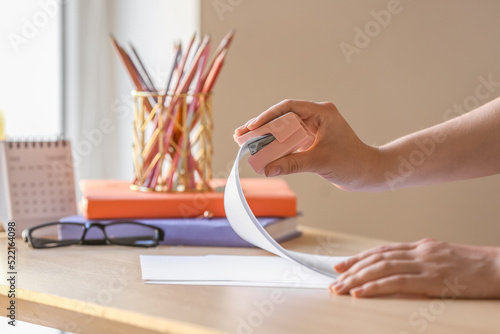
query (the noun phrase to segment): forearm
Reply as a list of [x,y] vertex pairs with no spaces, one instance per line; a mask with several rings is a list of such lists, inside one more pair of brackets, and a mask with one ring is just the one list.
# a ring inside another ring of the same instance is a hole
[[307,151],[291,154],[269,163],[266,167],[266,176],[284,175],[301,172],[314,172],[343,190],[356,191],[381,191],[398,188],[409,187],[484,176],[500,173],[500,97],[472,111],[454,119],[404,137],[380,147],[371,146],[362,142],[332,103],[318,103],[296,100],[285,100],[273,106],[235,131],[237,136],[256,129],[266,123],[289,112],[293,112],[300,116],[308,128],[316,137],[315,143]]
[[443,182],[473,178],[500,173],[500,97],[482,106],[459,117],[398,139],[379,148],[380,155],[373,177],[373,181],[368,183],[368,188],[379,190],[413,187]]

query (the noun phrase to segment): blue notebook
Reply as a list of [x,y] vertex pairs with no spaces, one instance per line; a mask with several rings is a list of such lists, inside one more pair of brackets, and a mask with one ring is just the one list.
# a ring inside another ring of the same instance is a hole
[[[236,247],[254,247],[237,235],[231,227],[226,218],[194,219],[170,219],[131,219],[131,221],[139,222],[157,227],[164,231],[164,240],[159,244],[166,245],[203,246]],[[301,232],[297,230],[297,217],[259,217],[258,220],[270,235],[278,242],[282,242],[301,235]],[[78,215],[62,218],[60,222],[99,222],[104,224],[112,222],[115,220],[88,220],[81,216]],[[102,232],[97,228],[93,228],[88,231],[85,239],[93,239],[102,238]],[[63,224],[59,232],[61,236],[70,238],[74,229],[65,229]]]

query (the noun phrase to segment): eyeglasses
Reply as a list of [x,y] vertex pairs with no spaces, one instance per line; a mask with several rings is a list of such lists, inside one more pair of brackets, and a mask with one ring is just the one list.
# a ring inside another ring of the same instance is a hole
[[22,234],[24,240],[30,247],[37,248],[50,248],[74,245],[74,244],[93,245],[102,245],[113,244],[126,246],[149,247],[157,246],[159,241],[163,240],[164,236],[164,232],[159,228],[132,221],[116,221],[106,224],[95,222],[78,223],[72,222],[56,222],[48,223],[25,229]]

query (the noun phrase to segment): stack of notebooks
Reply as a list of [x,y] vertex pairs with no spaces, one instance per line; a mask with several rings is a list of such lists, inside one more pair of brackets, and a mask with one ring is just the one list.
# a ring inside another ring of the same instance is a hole
[[[224,180],[214,179],[212,183],[213,192],[199,193],[164,193],[135,191],[130,189],[130,182],[121,180],[84,180],[80,182],[82,197],[80,206],[83,216],[70,216],[60,220],[64,222],[78,222],[97,221],[104,223],[120,220],[131,220],[161,228],[164,232],[165,237],[161,244],[168,245],[188,245],[211,246],[254,247],[236,235],[225,217],[224,206]],[[283,179],[241,179],[242,188],[248,203],[253,212],[263,227],[276,241],[281,242],[300,235],[297,229],[297,199],[295,194],[289,187]],[[101,232],[97,229],[90,229],[85,238],[99,238]],[[71,232],[61,229],[62,234]]]

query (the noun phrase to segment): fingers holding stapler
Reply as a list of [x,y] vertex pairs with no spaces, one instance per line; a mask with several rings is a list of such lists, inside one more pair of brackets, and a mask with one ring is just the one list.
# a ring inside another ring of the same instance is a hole
[[248,161],[255,171],[260,174],[263,174],[266,165],[273,161],[298,150],[306,150],[314,143],[315,137],[307,128],[299,116],[292,112],[290,112],[267,123],[256,129],[234,138],[240,147],[249,140],[248,147],[251,155]]

